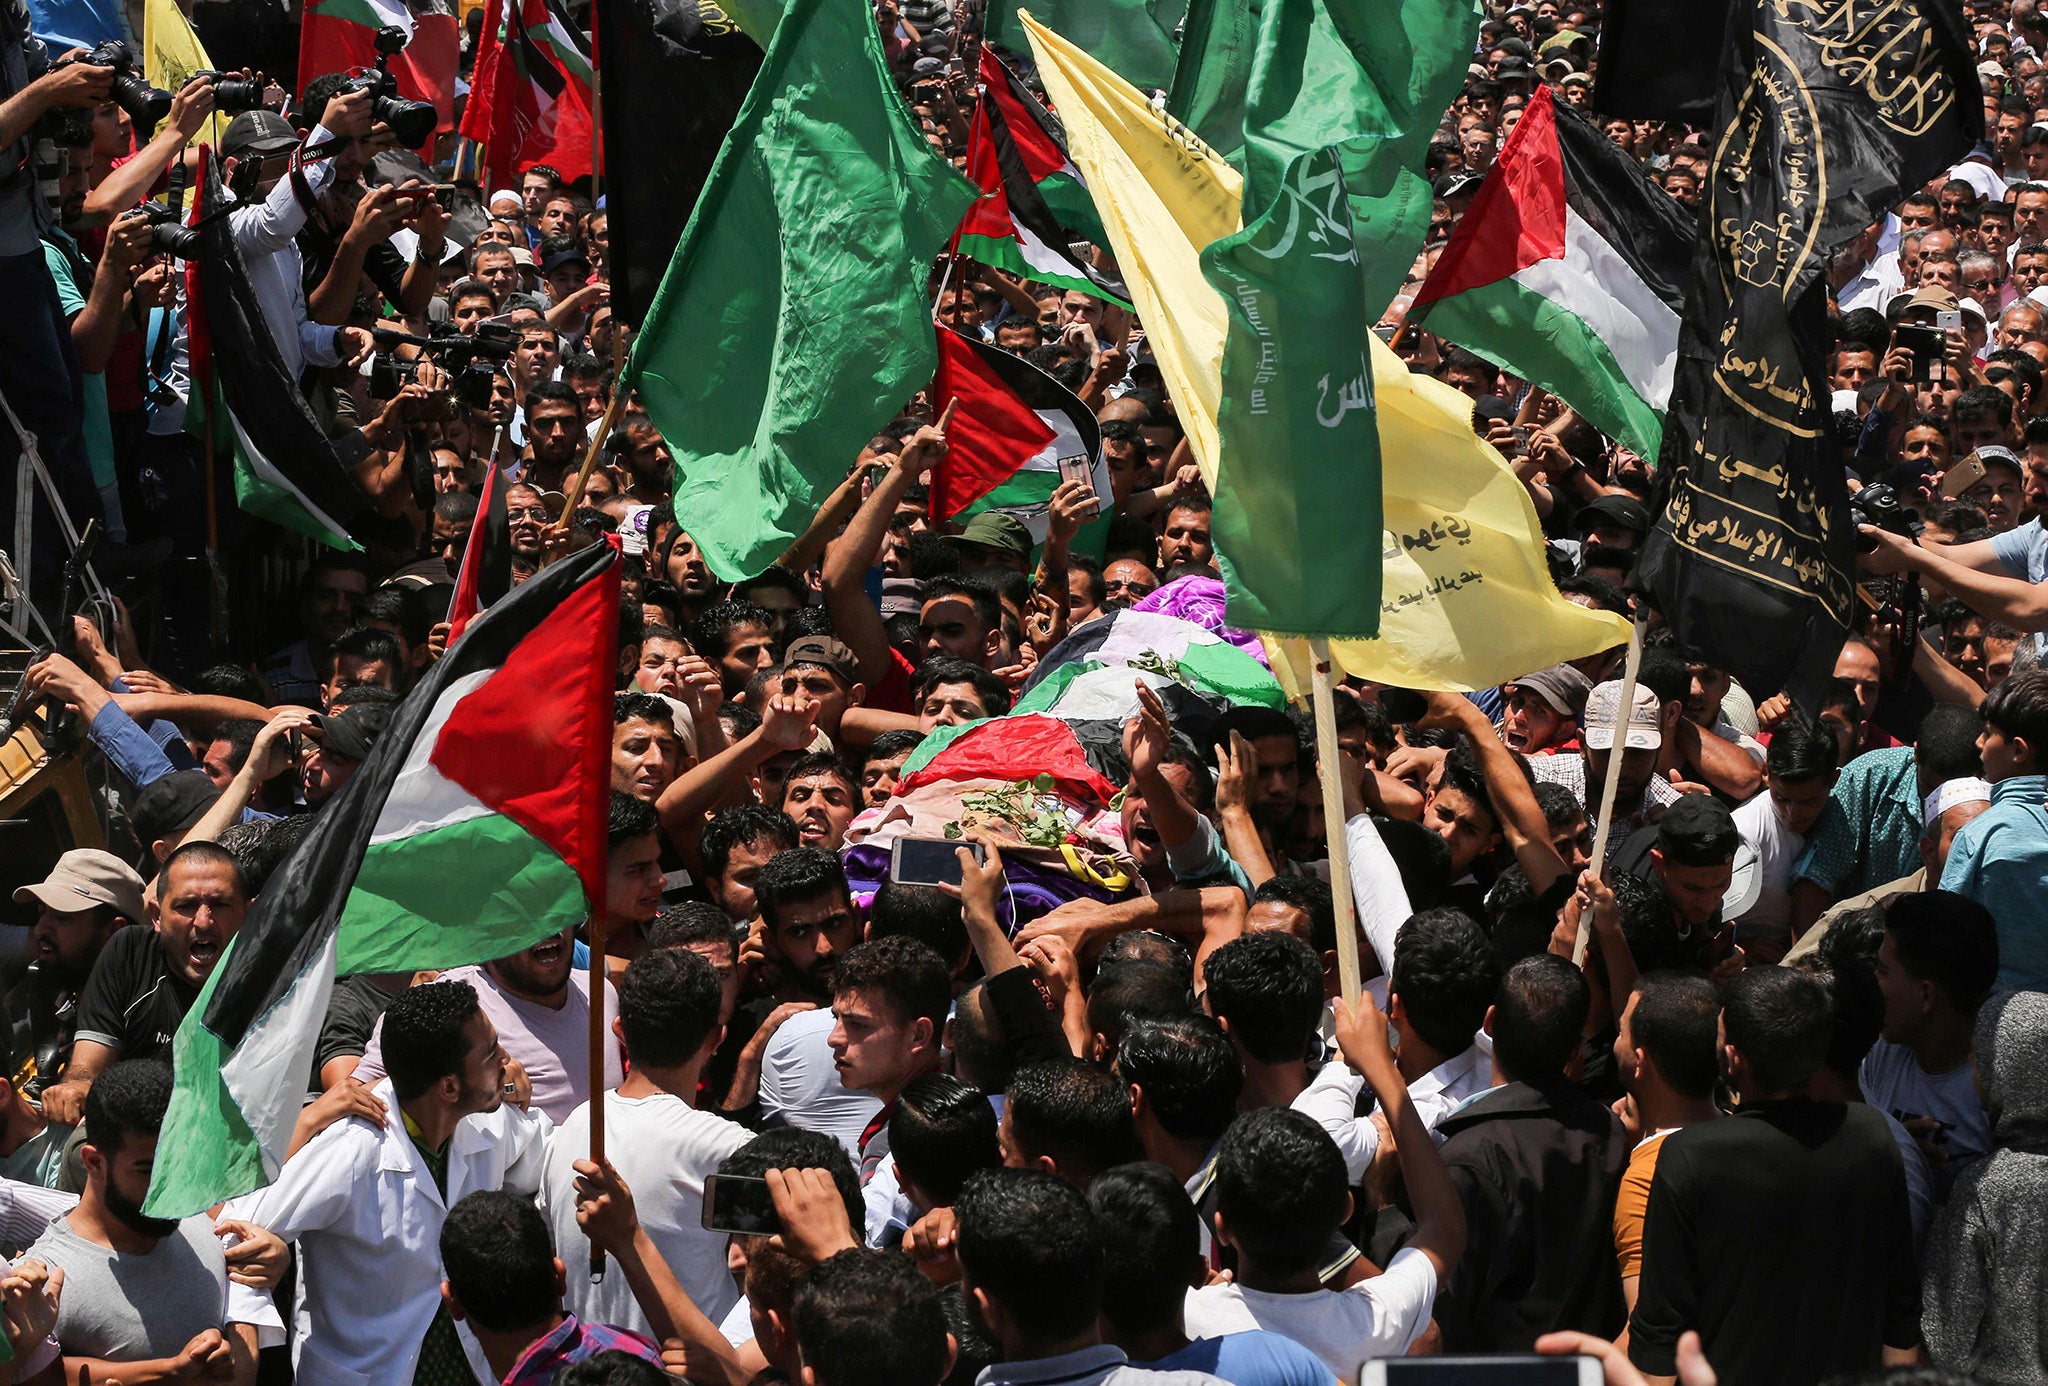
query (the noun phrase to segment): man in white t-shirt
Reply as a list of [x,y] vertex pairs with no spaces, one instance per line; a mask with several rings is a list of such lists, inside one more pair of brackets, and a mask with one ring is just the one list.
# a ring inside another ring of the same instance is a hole
[[[522,1066],[533,1088],[529,1105],[557,1125],[589,1097],[589,1032],[590,972],[572,968],[573,931],[571,927],[511,956],[484,964],[454,969],[442,974],[439,980],[468,982],[475,988],[482,1011],[495,1028],[508,1055]],[[352,1077],[370,1085],[384,1077],[380,1020]],[[608,1031],[604,1040],[606,1088],[616,1087],[623,1078],[616,1039]],[[617,1014],[616,991],[608,981],[604,985],[606,1015]]]
[[1876,975],[1884,1000],[1883,1038],[1864,1059],[1859,1075],[1866,1102],[1902,1122],[1929,1153],[1939,1203],[1967,1163],[1989,1153],[1991,1126],[1979,1099],[1972,1063],[1975,1017],[1994,986],[1998,964],[1996,925],[1985,906],[1953,893],[1935,891],[1897,896],[1886,905],[1886,932],[1878,953]]
[[[691,1107],[702,1068],[719,1043],[722,986],[716,971],[701,956],[685,948],[652,949],[635,959],[625,972],[613,1030],[632,1066],[629,1077],[604,1103],[606,1155],[633,1192],[640,1222],[698,1308],[716,1323],[739,1299],[726,1263],[726,1235],[702,1228],[703,1184],[725,1157],[748,1142],[752,1133],[719,1115]],[[588,1240],[576,1221],[575,1162],[589,1157],[590,1103],[573,1111],[551,1137],[539,1197],[561,1259],[571,1268],[566,1303],[580,1319],[652,1333],[624,1275],[611,1274],[595,1285],[581,1272],[588,1259]]]
[[[1736,861],[1736,878],[1747,885],[1740,897],[1734,883],[1722,911],[1736,926],[1736,941],[1752,962],[1770,962],[1782,957],[1792,942],[1790,890],[1792,868],[1805,850],[1805,839],[1826,806],[1836,778],[1837,744],[1826,730],[1810,729],[1789,719],[1777,728],[1767,752],[1765,771],[1766,791],[1734,809],[1732,815],[1743,844]],[[1746,909],[1735,908],[1742,897],[1749,901]],[[1745,877],[1745,861],[1753,864]]]
[[1342,1381],[1356,1381],[1363,1359],[1405,1354],[1429,1323],[1439,1283],[1464,1250],[1465,1219],[1455,1190],[1391,1053],[1384,1013],[1363,1000],[1356,1011],[1339,1003],[1339,1040],[1347,1062],[1366,1077],[1389,1120],[1416,1223],[1416,1233],[1381,1273],[1334,1292],[1323,1288],[1317,1274],[1328,1242],[1352,1212],[1344,1159],[1329,1136],[1308,1117],[1291,1109],[1267,1108],[1242,1114],[1222,1137],[1215,1164],[1217,1236],[1238,1255],[1235,1279],[1188,1292],[1185,1330],[1191,1338],[1215,1337],[1256,1328],[1288,1337],[1316,1354]]
[[830,1039],[838,1018],[833,1010],[823,1008],[794,1014],[775,1031],[762,1058],[759,1090],[763,1120],[779,1120],[784,1124],[825,1134],[838,1141],[857,1162],[864,1133],[882,1109],[882,1102],[871,1093],[849,1088],[842,1081]]

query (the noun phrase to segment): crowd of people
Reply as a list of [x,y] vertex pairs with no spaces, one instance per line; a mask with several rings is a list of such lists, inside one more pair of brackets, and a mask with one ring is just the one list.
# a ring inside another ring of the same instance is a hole
[[[1591,1354],[1612,1383],[2044,1382],[2048,1365],[2048,597],[2048,15],[2031,0],[1963,0],[1984,89],[1986,142],[1837,256],[1828,272],[1836,433],[1852,486],[1890,485],[1912,525],[1866,532],[1865,611],[1817,708],[1738,684],[1630,588],[1657,469],[1552,398],[1404,316],[1508,133],[1545,87],[1590,118],[1600,5],[1488,6],[1470,75],[1427,156],[1437,198],[1428,244],[1380,328],[1409,367],[1459,389],[1543,517],[1553,578],[1567,600],[1644,623],[1638,676],[1617,646],[1390,719],[1373,685],[1337,689],[1342,824],[1328,823],[1308,716],[1244,703],[1194,725],[1138,677],[1137,714],[1090,756],[1118,773],[1106,830],[1125,885],[1024,908],[1001,829],[962,834],[955,886],[849,877],[849,852],[904,812],[906,765],[962,726],[1007,715],[1071,632],[1125,613],[1165,613],[1226,636],[1208,493],[1131,311],[965,260],[932,267],[935,318],[1039,366],[1096,413],[1111,494],[1065,480],[1047,503],[1043,544],[1012,514],[935,520],[930,477],[949,445],[922,394],[876,432],[781,562],[736,583],[715,577],[672,505],[672,446],[631,397],[580,483],[631,328],[611,315],[605,203],[541,164],[509,189],[444,190],[340,73],[225,121],[218,151],[242,199],[229,217],[276,349],[332,435],[355,435],[358,552],[318,549],[241,512],[186,425],[188,321],[172,247],[131,211],[178,176],[217,79],[194,78],[151,132],[112,93],[113,70],[73,56],[39,73],[21,6],[0,13],[0,144],[67,155],[57,198],[32,175],[0,183],[0,385],[74,519],[101,518],[116,598],[73,616],[24,681],[78,730],[107,843],[18,867],[0,1099],[1,1381],[858,1385],[1306,1386],[1360,1380],[1370,1359],[1435,1354]],[[448,647],[450,600],[491,471],[503,489],[516,584],[579,543],[616,542],[624,565],[604,899],[532,948],[437,975],[353,975],[335,985],[289,1155],[260,1190],[180,1221],[143,1210],[172,1089],[171,1042],[266,886],[384,736],[397,706]],[[935,148],[964,164],[978,14],[943,0],[874,7],[905,98]],[[1610,119],[1600,128],[1681,205],[1697,207],[1714,132]],[[468,391],[375,328],[494,337],[510,350]],[[46,507],[37,529],[31,595],[64,559]],[[1075,542],[1098,508],[1111,520],[1099,555]],[[1345,996],[1340,956],[1355,947],[1366,984]]]

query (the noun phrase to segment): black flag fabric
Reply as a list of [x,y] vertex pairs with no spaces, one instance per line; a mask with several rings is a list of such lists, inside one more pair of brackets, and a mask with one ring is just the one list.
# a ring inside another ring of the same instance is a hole
[[1738,0],[1716,100],[1713,143],[1659,471],[1658,518],[1638,568],[1637,583],[1651,592],[1680,640],[1735,676],[1759,700],[1784,689],[1808,707],[1817,700],[1853,618],[1855,534],[1846,512],[1844,471],[1828,405],[1824,268],[1833,252],[1860,234],[1901,196],[1961,157],[1981,134],[1982,102],[1976,74],[1940,0],[1895,0],[1866,6],[1842,0]]
[[1713,116],[1720,74],[1720,60],[1735,0],[1607,0],[1600,34],[1592,109],[1605,116],[1676,121],[1704,128]]
[[668,266],[716,157],[762,61],[762,52],[712,0],[596,0],[597,57],[601,81],[605,188],[610,219],[611,305],[621,321],[639,327]]

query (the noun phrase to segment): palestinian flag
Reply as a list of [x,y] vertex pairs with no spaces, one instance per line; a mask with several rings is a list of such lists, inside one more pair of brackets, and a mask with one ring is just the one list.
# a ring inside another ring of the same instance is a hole
[[1100,215],[1083,177],[1068,155],[1064,125],[1026,86],[1022,79],[984,44],[978,67],[979,100],[994,104],[1002,116],[1027,173],[1058,221],[1095,245],[1108,244]]
[[315,1046],[336,975],[448,968],[507,956],[585,917],[604,892],[613,690],[620,594],[619,557],[609,545],[594,545],[550,566],[478,617],[399,707],[371,754],[268,884],[177,1033],[174,1048],[176,1083],[147,1204],[159,1216],[183,1216],[274,1180],[311,1074]]
[[[930,495],[931,514],[936,521],[960,519],[991,509],[1007,511],[1025,524],[1037,544],[1045,542],[1049,499],[1062,480],[1062,465],[1076,469],[1085,462],[1097,496],[1104,500],[1102,517],[1084,528],[1083,533],[1106,526],[1111,483],[1101,454],[1099,428],[1090,410],[1058,381],[1013,354],[938,324],[939,367],[934,382],[934,411],[940,415],[956,400],[958,407],[948,433],[948,452],[934,471]],[[1078,535],[1073,547],[1084,552],[1088,547]]]
[[1408,318],[1556,395],[1594,426],[1647,458],[1657,457],[1675,367],[1688,264],[1696,237],[1692,217],[1590,123],[1566,109],[1546,85],[1538,89],[1409,311]]
[[[955,240],[958,252],[1032,280],[1078,290],[1130,306],[1130,292],[1120,279],[1081,261],[1070,247],[1074,239],[1048,202],[1039,180],[1085,193],[1059,139],[1034,117],[1043,110],[1021,89],[1000,63],[984,48],[981,95],[969,133],[966,175],[985,193],[963,217]],[[994,67],[1006,80],[990,83],[989,68]]]
[[593,173],[593,70],[589,45],[555,0],[490,0],[460,132],[482,145],[489,188],[518,187],[518,175],[533,164],[548,163],[570,181]]
[[499,467],[490,466],[470,536],[466,542],[448,614],[450,629],[448,639],[451,645],[479,613],[503,597],[511,588],[511,549],[505,495],[507,484]]
[[345,525],[367,503],[349,470],[365,453],[359,433],[331,440],[315,419],[279,354],[223,208],[228,192],[214,169],[211,148],[201,147],[195,178],[196,193],[188,220],[202,235],[204,252],[184,262],[192,390],[189,426],[214,429],[215,448],[232,459],[235,496],[240,509],[335,548],[356,549]]
[[373,40],[380,27],[397,26],[408,34],[407,48],[390,59],[388,67],[405,99],[432,102],[438,113],[437,130],[454,129],[453,107],[458,81],[460,33],[456,15],[431,2],[416,11],[403,0],[307,0],[301,25],[298,69],[300,89],[319,76],[372,68],[377,58]]

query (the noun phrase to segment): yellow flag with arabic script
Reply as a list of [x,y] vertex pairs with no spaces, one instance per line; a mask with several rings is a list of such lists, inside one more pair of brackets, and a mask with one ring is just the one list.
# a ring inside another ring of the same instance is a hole
[[[1470,398],[1427,376],[1413,375],[1376,337],[1371,342],[1383,480],[1383,588],[1379,639],[1331,641],[1333,660],[1347,675],[1403,687],[1470,691],[1627,643],[1629,624],[1615,614],[1588,610],[1564,599],[1548,576],[1541,527],[1526,490],[1500,455],[1472,431]],[[1102,64],[1020,11],[1048,93],[1066,129],[1070,155],[1084,176],[1204,478],[1216,492],[1223,351],[1229,327],[1225,303],[1200,272],[1199,254],[1211,242],[1241,229],[1241,178],[1221,157]],[[1268,636],[1275,673],[1292,697],[1306,694],[1309,666],[1307,641]],[[1345,582],[1353,576],[1332,570],[1327,580]]]
[[[176,0],[143,0],[143,41],[145,74],[151,84],[175,94],[195,73],[215,67]],[[204,142],[218,147],[227,119],[217,114],[207,118],[189,144]],[[148,136],[138,131],[138,140],[146,143]]]
[[1070,157],[1082,171],[1167,387],[1205,482],[1216,491],[1219,447],[1217,425],[1228,314],[1222,296],[1202,277],[1199,250],[1241,229],[1242,178],[1188,128],[1154,108],[1148,99],[1115,72],[1020,10],[1018,15],[1033,48],[1042,82],[1066,129]]

